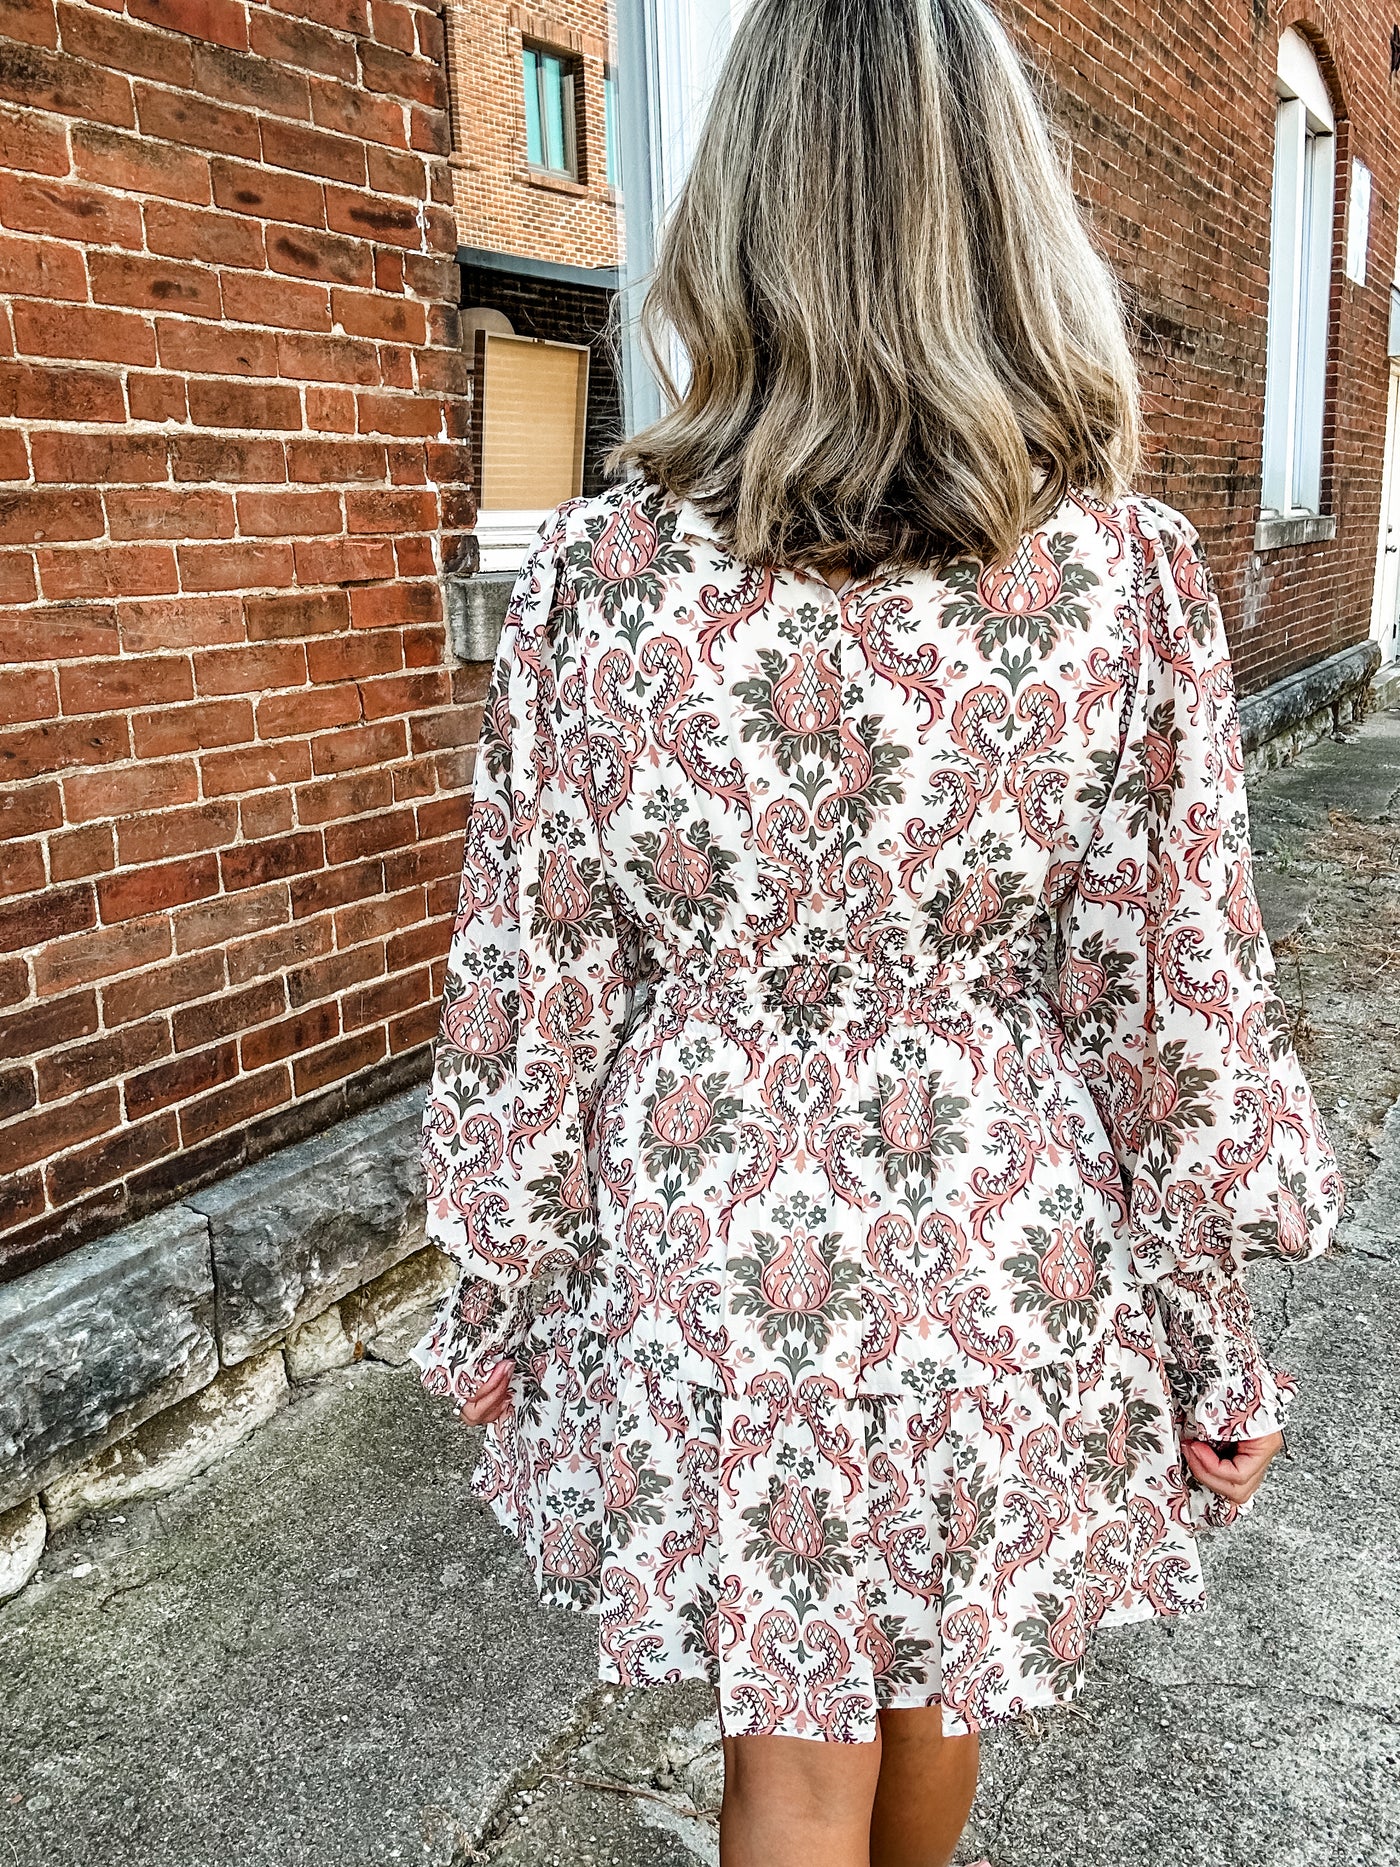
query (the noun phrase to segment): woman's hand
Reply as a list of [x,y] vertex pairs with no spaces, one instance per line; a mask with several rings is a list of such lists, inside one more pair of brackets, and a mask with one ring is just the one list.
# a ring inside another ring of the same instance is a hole
[[1201,1485],[1239,1506],[1257,1490],[1271,1461],[1284,1444],[1282,1433],[1276,1431],[1265,1436],[1239,1441],[1234,1459],[1221,1457],[1205,1439],[1182,1440],[1182,1452],[1189,1469]]
[[505,1413],[510,1405],[509,1382],[514,1366],[513,1359],[507,1358],[498,1363],[480,1384],[472,1398],[464,1402],[460,1409],[460,1417],[468,1424],[473,1426],[493,1423]]

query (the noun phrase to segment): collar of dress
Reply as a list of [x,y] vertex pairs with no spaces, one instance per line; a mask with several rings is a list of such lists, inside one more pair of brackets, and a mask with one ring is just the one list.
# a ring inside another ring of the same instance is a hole
[[711,522],[689,498],[682,498],[677,502],[678,518],[676,530],[678,536],[718,545],[723,544]]
[[[675,501],[677,513],[676,536],[694,541],[709,543],[728,555],[729,548],[718,534],[711,522],[689,498],[680,498]],[[842,595],[859,579],[852,577],[837,594]],[[820,577],[820,573],[814,572],[810,575]]]
[[[722,549],[727,549],[711,522],[690,498],[680,498],[675,501],[678,516],[676,532],[677,536],[712,544]],[[1033,470],[1037,494],[1046,477],[1046,468],[1037,464]]]

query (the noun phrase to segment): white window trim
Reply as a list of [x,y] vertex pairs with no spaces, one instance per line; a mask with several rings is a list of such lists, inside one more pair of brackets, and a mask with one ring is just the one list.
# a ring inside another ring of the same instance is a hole
[[1263,514],[1274,519],[1319,514],[1332,248],[1335,147],[1335,121],[1322,73],[1302,36],[1290,29],[1280,38],[1277,71],[1278,106],[1272,208],[1262,499]]
[[541,525],[550,515],[550,509],[532,510],[497,509],[479,512],[475,532],[480,548],[480,571],[485,572],[513,572],[518,570]]

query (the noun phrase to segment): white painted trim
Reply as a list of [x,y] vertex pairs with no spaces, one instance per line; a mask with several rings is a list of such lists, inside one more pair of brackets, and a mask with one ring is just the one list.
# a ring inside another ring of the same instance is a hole
[[1278,98],[1271,211],[1266,383],[1260,519],[1319,514],[1329,330],[1328,326],[1335,191],[1335,140],[1333,117],[1321,71],[1306,41],[1292,29],[1280,37],[1278,56]]
[[1277,64],[1278,91],[1284,96],[1301,99],[1307,110],[1310,128],[1330,133],[1336,128],[1326,84],[1313,52],[1301,34],[1291,27],[1280,36]]
[[1299,348],[1295,365],[1298,403],[1291,482],[1291,496],[1293,508],[1319,512],[1325,403],[1335,184],[1335,136],[1316,132],[1308,137],[1305,159],[1306,185],[1303,206]]
[[1302,291],[1301,242],[1300,237],[1306,137],[1303,133],[1304,106],[1297,99],[1281,99],[1278,105],[1272,195],[1262,493],[1263,507],[1270,511],[1285,511],[1291,503],[1291,471],[1297,403],[1295,387]]
[[1347,219],[1347,250],[1345,272],[1347,278],[1362,286],[1366,283],[1372,190],[1371,171],[1358,158],[1352,157]]
[[480,548],[480,570],[485,571],[515,571],[519,569],[538,531],[550,513],[551,509],[536,510],[499,510],[479,512],[475,532]]
[[1400,639],[1395,626],[1400,603],[1400,360],[1393,360],[1390,369],[1385,451],[1370,634],[1381,646],[1383,665],[1395,666],[1400,659]]

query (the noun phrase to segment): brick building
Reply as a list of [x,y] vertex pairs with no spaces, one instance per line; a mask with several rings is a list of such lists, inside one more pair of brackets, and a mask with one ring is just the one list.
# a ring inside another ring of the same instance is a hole
[[[502,612],[510,573],[542,514],[561,499],[602,485],[601,457],[622,429],[620,388],[609,331],[618,284],[619,212],[618,100],[607,0],[568,0],[546,12],[496,0],[450,0],[446,15],[453,143],[451,161],[462,273],[462,309],[475,398],[473,469],[481,493],[480,564],[493,579],[491,612]],[[540,443],[557,436],[554,451]]]
[[152,0],[20,0],[3,8],[0,52],[0,523],[3,893],[0,903],[0,1031],[4,1045],[0,1273],[15,1274],[421,1075],[435,1026],[445,923],[455,884],[479,672],[446,663],[437,542],[471,526],[440,14],[419,0]]
[[[1142,482],[1197,521],[1218,579],[1241,692],[1247,745],[1287,749],[1346,714],[1363,689],[1381,650],[1394,660],[1395,587],[1384,591],[1383,480],[1397,445],[1390,351],[1400,189],[1400,30],[1367,0],[1288,0],[1269,8],[1239,0],[1119,14],[1075,0],[1021,0],[1014,17],[1036,62],[1052,75],[1054,108],[1075,141],[1077,184],[1131,300],[1146,400],[1149,464]],[[1313,447],[1312,484],[1279,485],[1291,388],[1298,394],[1297,453]],[[1394,543],[1400,544],[1400,473],[1388,479]],[[1306,324],[1310,297],[1313,322],[1289,357],[1288,314]],[[1279,492],[1299,510],[1277,512]],[[1299,183],[1312,215],[1305,227]]]
[[[433,1036],[492,616],[474,561],[507,576],[521,526],[479,524],[474,489],[492,466],[491,347],[521,411],[543,384],[553,397],[553,469],[590,486],[622,411],[605,328],[625,266],[645,272],[658,204],[672,192],[735,0],[618,0],[615,73],[603,6],[556,0],[549,12],[475,0],[438,0],[0,0],[0,1093],[0,1560],[70,1516],[150,1415],[229,1392],[245,1424],[280,1402],[293,1378],[371,1345],[405,1292],[432,1284],[414,1215],[415,1099]],[[1345,713],[1393,637],[1397,584],[1381,518],[1400,498],[1391,335],[1400,172],[1393,27],[1365,0],[1242,0],[1111,11],[1098,0],[1022,0],[1012,13],[1076,145],[1078,183],[1132,301],[1147,397],[1147,486],[1198,521],[1223,594],[1251,743],[1291,745]],[[616,247],[618,155],[627,178],[627,255]],[[646,386],[622,345],[633,416],[646,414]]]
[[[453,136],[453,198],[461,244],[500,255],[560,262],[579,269],[612,269],[618,256],[615,148],[611,158],[609,83],[613,72],[607,0],[556,0],[550,10],[536,10],[498,0],[451,0],[446,13]],[[573,117],[556,143],[547,134],[550,92]],[[536,102],[526,117],[526,54],[534,54],[530,76],[547,98],[543,111]],[[554,63],[541,73],[540,59]]]

